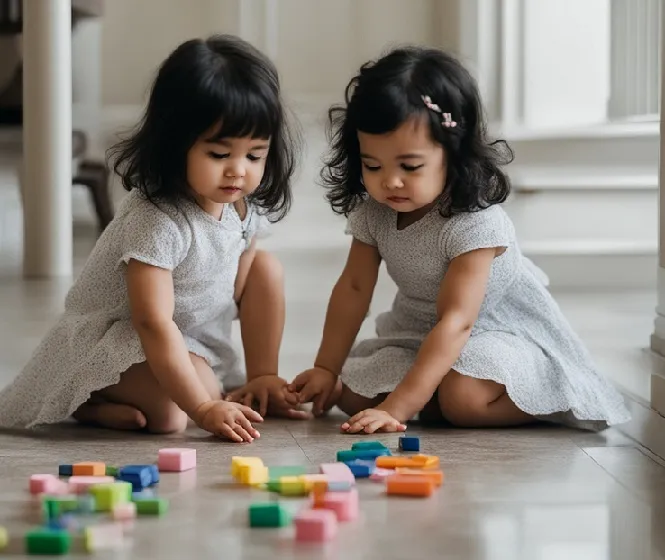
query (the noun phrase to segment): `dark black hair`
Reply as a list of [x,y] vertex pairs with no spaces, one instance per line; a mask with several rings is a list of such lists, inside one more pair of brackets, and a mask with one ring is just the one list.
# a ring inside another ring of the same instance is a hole
[[[505,201],[510,191],[510,181],[500,168],[513,160],[513,152],[504,140],[488,140],[484,113],[476,81],[456,58],[437,49],[411,46],[394,49],[375,62],[371,61],[361,66],[359,74],[350,81],[345,92],[345,106],[333,106],[329,111],[328,133],[331,147],[321,172],[322,185],[328,188],[327,197],[335,213],[348,215],[367,194],[361,180],[361,164],[357,131],[380,135],[393,131],[408,119],[420,118],[429,124],[430,136],[444,148],[448,162],[447,177],[440,203],[440,212],[445,215],[478,210]],[[426,107],[421,96],[427,96],[458,123],[455,128],[442,126],[442,115]]]
[[214,139],[250,136],[258,138],[272,137],[264,174],[259,186],[248,198],[276,222],[288,212],[291,201],[291,180],[297,164],[299,137],[287,122],[276,68],[268,58],[248,43],[234,36],[219,35],[204,39],[189,40],[178,46],[159,68],[144,115],[131,134],[110,149],[109,157],[126,190],[138,189],[152,202],[165,201],[176,203],[183,197],[192,197],[187,180],[187,153],[201,135],[216,123],[221,124]]

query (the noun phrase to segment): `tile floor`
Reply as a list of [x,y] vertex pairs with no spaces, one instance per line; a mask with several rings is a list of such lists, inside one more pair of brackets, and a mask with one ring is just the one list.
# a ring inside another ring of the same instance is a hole
[[[159,493],[171,499],[171,510],[164,518],[143,520],[136,526],[125,549],[105,557],[130,558],[264,558],[269,554],[276,558],[442,558],[499,560],[628,560],[665,560],[665,470],[662,461],[614,429],[597,435],[550,427],[495,431],[428,430],[413,426],[413,433],[423,436],[424,452],[440,456],[447,479],[442,489],[430,500],[386,498],[380,486],[370,482],[360,484],[361,519],[342,527],[338,540],[326,547],[294,546],[292,529],[258,531],[247,528],[247,506],[253,501],[270,499],[264,492],[233,487],[229,478],[230,458],[235,454],[261,456],[268,465],[301,464],[315,471],[321,462],[334,460],[336,449],[349,447],[356,438],[337,433],[341,417],[307,423],[268,421],[262,428],[263,437],[252,445],[239,446],[209,439],[203,432],[193,429],[180,437],[117,434],[65,425],[28,434],[0,432],[0,526],[6,526],[14,537],[8,550],[10,558],[22,558],[22,532],[39,522],[39,511],[26,491],[29,474],[56,471],[58,463],[98,459],[113,464],[153,461],[159,448],[172,445],[196,447],[200,466],[189,474],[164,476]],[[296,202],[289,218],[275,227],[275,234],[264,246],[276,252],[286,267],[288,314],[281,364],[282,374],[288,379],[310,364],[316,351],[327,298],[345,257],[342,221],[329,214],[314,179],[321,138],[313,137],[306,165],[296,187]],[[561,305],[601,365],[622,387],[639,396],[648,397],[649,356],[645,350],[652,325],[655,294],[648,292],[556,294]],[[0,387],[15,375],[59,313],[69,281],[25,281],[20,278],[20,217],[17,193],[6,191],[0,210]],[[76,226],[75,263],[78,271],[94,241],[88,227]],[[372,308],[376,311],[389,304],[394,289],[383,275]],[[387,445],[395,448],[395,436],[380,436]],[[364,324],[362,336],[372,333],[372,319]],[[82,542],[75,541],[75,551],[80,558]],[[297,508],[301,500],[289,499],[290,507]]]

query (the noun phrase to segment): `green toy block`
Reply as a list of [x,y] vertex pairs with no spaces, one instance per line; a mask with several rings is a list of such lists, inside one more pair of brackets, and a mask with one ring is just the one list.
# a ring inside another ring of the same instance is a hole
[[373,460],[380,456],[391,456],[392,454],[389,449],[385,448],[381,449],[370,449],[348,450],[341,450],[337,452],[337,462],[348,462],[359,459],[362,460]]
[[283,527],[291,524],[291,515],[279,503],[273,502],[257,503],[249,505],[249,522],[251,527]]
[[365,450],[384,449],[388,448],[382,442],[378,441],[359,441],[352,444],[352,450]]
[[55,555],[63,555],[68,553],[71,547],[71,536],[67,531],[44,528],[37,528],[25,534],[25,543],[28,554]]
[[42,502],[42,509],[45,521],[50,521],[56,519],[65,513],[78,510],[79,506],[78,496],[50,496],[44,498]]
[[274,481],[278,480],[282,477],[293,476],[299,476],[305,474],[307,470],[306,467],[298,466],[277,466],[273,467],[269,467],[269,472],[268,476],[270,481]]
[[9,540],[9,536],[7,531],[4,527],[0,527],[0,551],[4,549],[8,544]]
[[111,476],[116,477],[118,476],[119,468],[117,467],[107,465],[106,468],[106,476]]
[[163,515],[168,509],[168,500],[161,498],[140,498],[135,500],[137,514],[142,515]]
[[118,504],[130,502],[132,495],[132,484],[127,482],[116,482],[112,483],[106,483],[93,486],[88,491],[95,497],[96,501],[97,511],[103,512],[110,511]]

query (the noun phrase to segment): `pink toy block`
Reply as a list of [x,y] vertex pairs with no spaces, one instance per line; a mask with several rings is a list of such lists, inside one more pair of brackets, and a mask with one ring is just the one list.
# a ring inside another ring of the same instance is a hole
[[35,474],[30,476],[29,483],[29,490],[31,494],[51,493],[60,487],[60,480],[55,476],[51,474]]
[[132,520],[136,518],[136,504],[133,502],[126,503],[118,504],[112,509],[112,518],[117,521],[128,521]]
[[396,473],[393,469],[385,469],[376,467],[374,471],[369,477],[372,481],[379,482],[383,482],[388,477]]
[[345,463],[338,462],[334,463],[325,463],[320,465],[320,472],[328,477],[329,482],[348,482],[354,485],[355,483],[355,477],[349,467]]
[[110,476],[73,476],[69,478],[69,492],[76,494],[82,494],[87,492],[92,486],[106,483],[106,484],[115,482],[114,478]]
[[295,537],[297,541],[306,542],[323,542],[331,540],[337,535],[338,525],[337,517],[334,511],[326,509],[313,509],[301,511],[294,520],[295,530]]
[[331,510],[336,514],[338,521],[350,521],[356,519],[359,513],[359,506],[358,493],[356,487],[346,492],[328,492],[321,497],[318,497],[314,504],[314,509],[322,509]]
[[158,451],[158,467],[160,471],[175,472],[185,471],[196,467],[196,450],[189,448],[165,448]]

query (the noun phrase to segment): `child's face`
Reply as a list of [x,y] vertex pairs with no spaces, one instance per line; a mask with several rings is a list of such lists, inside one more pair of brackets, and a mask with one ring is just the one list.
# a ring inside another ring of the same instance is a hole
[[446,181],[446,159],[443,147],[431,139],[427,124],[420,120],[412,119],[406,121],[395,130],[389,133],[378,135],[358,132],[362,165],[362,176],[365,187],[370,196],[379,202],[385,204],[399,212],[410,212],[424,207],[434,202],[442,192]]
[[226,138],[213,142],[209,141],[210,134],[204,134],[189,150],[187,158],[187,181],[205,211],[216,213],[220,205],[235,202],[253,192],[259,185],[264,173],[270,141],[248,137],[238,138]]

